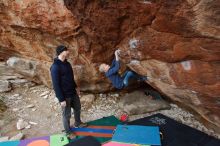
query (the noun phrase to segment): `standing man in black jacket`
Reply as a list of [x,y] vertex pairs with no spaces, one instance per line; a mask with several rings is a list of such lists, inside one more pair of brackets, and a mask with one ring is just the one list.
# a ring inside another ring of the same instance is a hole
[[66,133],[68,134],[66,135],[71,135],[70,123],[71,113],[71,108],[73,108],[74,109],[75,127],[82,127],[86,126],[86,124],[81,122],[80,114],[81,110],[81,105],[80,100],[78,95],[80,95],[80,91],[75,82],[72,67],[70,63],[67,60],[69,53],[69,52],[66,46],[62,45],[58,46],[56,50],[57,54],[57,58],[54,59],[54,62],[51,67],[51,74],[53,86],[56,96],[58,99],[60,103],[62,110],[63,125]]

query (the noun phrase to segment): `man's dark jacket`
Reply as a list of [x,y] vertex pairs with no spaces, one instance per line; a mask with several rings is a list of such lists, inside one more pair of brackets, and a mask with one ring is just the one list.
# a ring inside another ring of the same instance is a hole
[[51,70],[51,74],[53,86],[57,99],[58,97],[59,102],[65,101],[65,98],[72,98],[76,92],[75,88],[77,87],[76,83],[75,83],[73,71],[70,63],[66,60],[63,62],[57,58],[55,58],[53,63],[50,69]]

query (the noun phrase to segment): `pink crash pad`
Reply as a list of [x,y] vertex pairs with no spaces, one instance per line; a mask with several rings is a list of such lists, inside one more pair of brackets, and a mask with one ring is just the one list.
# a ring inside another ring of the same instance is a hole
[[131,144],[127,144],[115,142],[108,142],[108,143],[101,145],[104,146],[137,146],[139,145]]

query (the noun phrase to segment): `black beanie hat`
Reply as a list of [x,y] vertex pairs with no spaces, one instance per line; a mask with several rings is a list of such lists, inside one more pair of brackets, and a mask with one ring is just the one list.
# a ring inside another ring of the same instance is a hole
[[67,47],[63,45],[61,45],[57,47],[56,50],[57,56],[59,56],[63,51],[67,51]]

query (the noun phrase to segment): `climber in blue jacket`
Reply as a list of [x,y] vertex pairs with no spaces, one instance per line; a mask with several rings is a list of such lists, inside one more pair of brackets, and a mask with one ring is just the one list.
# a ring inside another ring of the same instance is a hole
[[129,85],[129,81],[131,78],[135,78],[135,79],[143,81],[148,79],[146,78],[148,77],[141,76],[136,73],[132,71],[126,71],[121,77],[120,74],[118,72],[120,68],[120,64],[119,59],[120,50],[116,50],[115,53],[115,58],[112,62],[111,68],[108,64],[106,64],[104,63],[99,66],[99,70],[100,72],[104,72],[106,77],[110,80],[115,88],[119,89],[123,89],[123,88],[128,86]]

